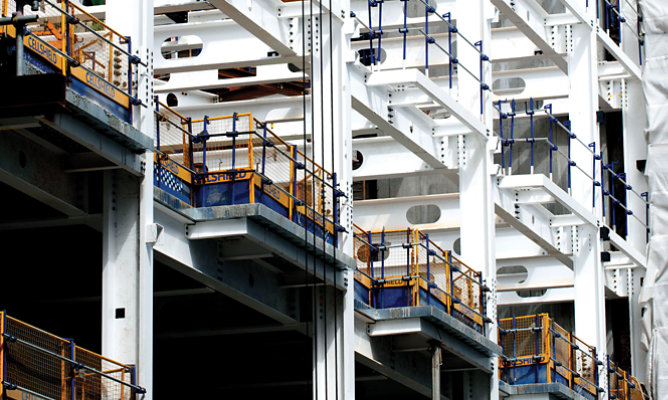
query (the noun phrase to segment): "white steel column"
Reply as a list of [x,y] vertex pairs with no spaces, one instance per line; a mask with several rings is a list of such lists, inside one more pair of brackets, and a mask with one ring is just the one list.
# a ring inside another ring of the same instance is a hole
[[432,350],[432,400],[441,400],[441,372],[442,354],[442,350],[439,344],[435,344]]
[[[348,231],[340,234],[338,247],[351,257],[353,252],[352,229],[352,195],[351,104],[348,73],[345,58],[349,49],[349,39],[352,32],[347,29],[351,23],[349,15],[349,1],[342,1],[332,5],[337,12],[331,18],[327,10],[329,4],[323,3],[322,17],[318,5],[313,3],[313,16],[310,27],[306,29],[312,44],[310,48],[313,55],[310,70],[311,102],[314,111],[307,110],[307,132],[313,122],[312,139],[315,162],[336,174],[336,183],[347,197],[340,197],[339,210],[339,223]],[[314,398],[326,400],[333,399],[355,399],[354,324],[354,279],[352,271],[336,271],[347,276],[348,290],[337,294],[333,288],[319,288],[317,292],[316,317],[316,346],[314,378],[317,384],[314,388]],[[328,205],[332,212],[327,218],[333,218],[333,205]],[[310,13],[310,5],[306,2],[306,12]],[[327,180],[326,184],[333,184],[334,180]],[[329,196],[331,187],[326,187]]]
[[[353,193],[352,186],[353,182],[352,163],[352,113],[350,81],[348,62],[355,57],[350,48],[350,42],[354,29],[354,22],[350,15],[350,0],[343,0],[335,2],[340,8],[332,6],[333,10],[341,10],[342,22],[334,18],[333,35],[332,39],[334,57],[331,61],[334,71],[334,104],[333,109],[335,144],[335,161],[334,170],[338,175],[339,188],[345,193],[347,197],[341,197],[339,205],[339,223],[347,230],[339,235],[339,247],[348,255],[352,257],[354,252],[353,235]],[[341,399],[350,400],[355,400],[355,323],[354,300],[354,274],[353,269],[341,272],[347,275],[348,290],[342,294],[342,303],[340,314],[339,335],[341,339],[339,347],[342,361],[338,363],[341,378],[339,394]]]
[[[569,116],[572,126],[571,130],[584,145],[575,139],[571,140],[572,151],[571,156],[575,163],[586,171],[592,171],[592,154],[585,145],[595,141],[597,152],[600,148],[599,130],[596,121],[596,113],[598,106],[597,41],[591,26],[580,23],[571,26],[571,44],[568,49],[568,71],[570,86],[569,107]],[[574,302],[575,318],[575,333],[582,341],[596,346],[600,361],[606,356],[606,337],[604,279],[600,257],[600,236],[598,227],[586,224],[574,228],[573,245],[574,282],[575,298]],[[600,192],[597,196],[595,208],[592,201],[593,185],[592,179],[573,166],[571,170],[572,178],[572,193],[574,200],[593,212],[600,221]],[[599,371],[599,383],[602,387],[607,388],[607,375],[602,367]],[[588,7],[589,17],[595,20],[595,7]]]
[[[496,321],[496,304],[495,297],[496,265],[494,243],[494,203],[492,193],[492,181],[495,177],[491,172],[493,163],[489,137],[484,139],[479,135],[472,133],[461,137],[461,143],[459,169],[459,181],[461,220],[460,228],[462,257],[467,264],[482,272],[486,282],[492,290],[488,297],[487,315],[492,321]],[[458,31],[473,43],[482,40],[484,50],[491,45],[491,19],[494,10],[486,0],[457,0],[457,4],[455,17]],[[484,115],[480,114],[480,82],[460,69],[458,73],[458,101],[474,115],[479,116],[490,132],[492,124],[491,101],[488,91],[485,95],[483,103]],[[462,40],[458,40],[458,62],[474,72],[479,70],[481,55]],[[489,359],[494,368],[490,378],[490,399],[498,399],[498,359],[494,357]],[[491,86],[491,69],[489,63],[484,62],[484,82]],[[487,337],[495,343],[497,338],[495,325],[487,324]]]
[[[630,184],[636,193],[644,193],[648,191],[647,180],[643,173],[636,168],[636,160],[647,160],[647,144],[644,130],[647,125],[647,116],[641,82],[636,80],[627,80],[622,93],[622,100],[624,163],[626,175],[626,182]],[[634,268],[627,271],[628,277],[629,321],[632,370],[633,375],[642,381],[647,382],[646,366],[647,362],[647,349],[643,343],[642,307],[639,300],[640,282],[645,276],[645,268]],[[644,254],[646,250],[646,227],[632,216],[627,216],[627,222],[628,232],[626,240],[634,249]],[[646,220],[645,203],[635,194],[627,191],[627,205],[642,222]],[[629,7],[623,2],[623,7]]]
[[[627,183],[632,186],[633,190],[638,193],[643,193],[648,191],[646,176],[636,167],[636,161],[647,159],[647,144],[644,132],[647,122],[645,103],[640,81],[630,79],[625,81],[622,92],[623,140],[624,154],[624,163]],[[628,232],[626,240],[636,250],[644,253],[646,244],[646,226],[639,221],[645,221],[645,202],[635,194],[627,190],[627,206],[633,211],[635,216],[628,216],[627,220]]]
[[[147,151],[144,155],[144,177],[140,181],[128,182],[120,175],[109,173],[105,174],[105,226],[104,231],[105,241],[103,283],[103,353],[111,358],[135,364],[137,368],[137,384],[148,390],[144,400],[152,400],[153,358],[153,247],[156,231],[153,224],[153,151]],[[145,106],[133,106],[133,119],[135,127],[149,137],[154,137],[153,70],[153,0],[108,0],[106,18],[111,27],[131,38],[133,51],[147,67],[138,65],[133,78],[133,93]],[[116,318],[118,296],[128,302],[125,312],[127,322]],[[113,181],[120,183],[114,188]],[[113,203],[114,195],[118,202]],[[124,231],[129,234],[122,237]]]

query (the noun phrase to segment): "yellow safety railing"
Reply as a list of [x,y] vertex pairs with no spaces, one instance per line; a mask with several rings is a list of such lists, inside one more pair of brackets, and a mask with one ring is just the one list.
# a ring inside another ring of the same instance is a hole
[[0,393],[9,399],[42,398],[69,400],[107,399],[114,400],[134,400],[137,394],[146,392],[134,384],[135,372],[134,367],[117,362],[75,345],[73,341],[62,338],[6,315],[4,312],[0,312],[0,377],[2,381]]
[[624,400],[645,400],[646,398],[642,388],[642,385],[636,377],[632,376],[626,371],[621,368],[615,363],[608,359],[608,387],[609,397],[613,399]]
[[[367,231],[354,224],[354,257],[357,263],[358,281],[370,284],[375,291],[393,287],[407,287],[409,290],[406,304],[414,306],[431,304],[432,299],[445,307],[445,311],[482,331],[485,323],[483,296],[484,288],[481,274],[466,265],[449,251],[445,251],[429,239],[428,235],[416,229],[410,228],[398,230]],[[374,298],[373,290],[369,294],[368,305],[383,307]]]
[[[560,326],[545,313],[525,316],[499,319],[499,343],[504,351],[500,361],[500,374],[502,379],[511,384],[550,383],[555,382],[563,384],[580,393],[587,393],[595,399],[603,388],[599,388],[599,368],[605,364],[597,360],[596,348],[587,344]],[[610,398],[622,400],[640,400],[644,399],[640,383],[608,359],[608,391]]]
[[[166,186],[183,201],[188,201],[195,206],[206,206],[201,199],[207,200],[207,185],[248,181],[246,202],[253,203],[263,199],[256,199],[257,193],[268,196],[285,211],[283,215],[302,225],[315,226],[331,235],[338,229],[338,197],[342,192],[336,189],[336,175],[326,170],[294,145],[289,144],[277,135],[264,123],[256,119],[249,113],[191,119],[184,116],[160,102],[156,102],[155,146],[157,155],[155,161],[157,165],[156,186],[164,181]],[[186,184],[192,189],[188,199],[186,191],[174,190]],[[169,171],[170,176],[164,176],[163,170]],[[232,203],[238,201],[230,195]],[[196,195],[192,194],[197,190],[201,191]],[[174,177],[181,179],[174,182]]]
[[[124,108],[128,108],[133,102],[131,83],[133,71],[141,61],[132,55],[130,40],[89,13],[73,1],[55,0],[40,0],[38,11],[33,11],[29,5],[20,10],[25,15],[37,15],[37,21],[27,24],[24,46],[38,55],[53,69],[60,70],[62,74],[75,78],[83,85],[95,91]],[[2,0],[2,14],[9,17],[16,12],[16,0]],[[16,37],[15,27],[11,24],[0,28],[0,35]]]

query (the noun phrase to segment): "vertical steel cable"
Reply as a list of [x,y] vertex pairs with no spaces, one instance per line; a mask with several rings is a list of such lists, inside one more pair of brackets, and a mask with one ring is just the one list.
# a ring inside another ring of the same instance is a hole
[[[310,25],[309,34],[310,50],[309,83],[311,98],[310,106],[311,116],[311,173],[313,182],[311,186],[311,198],[314,220],[312,225],[313,253],[312,288],[313,347],[314,367],[314,382],[315,400],[318,400],[318,374],[317,365],[318,361],[317,354],[317,341],[318,333],[317,322],[318,318],[317,307],[318,303],[317,298],[317,278],[316,274],[317,260],[316,255],[315,208],[315,145],[315,122],[314,118],[315,112],[315,99],[313,95],[314,50],[315,46],[314,35],[313,0],[309,0],[309,17]],[[305,204],[304,211],[304,218],[305,230],[308,225],[308,204]],[[305,168],[305,173],[304,190],[306,200],[308,166],[306,163]],[[307,151],[305,146],[304,150],[305,156]]]
[[[327,328],[327,311],[328,307],[327,300],[327,293],[328,289],[326,279],[327,275],[326,248],[326,236],[325,201],[325,186],[326,182],[325,169],[325,149],[324,144],[325,140],[324,125],[325,114],[324,113],[324,65],[323,42],[323,10],[322,1],[319,1],[318,36],[319,42],[318,47],[320,66],[320,135],[321,159],[320,167],[321,171],[321,179],[319,191],[320,210],[322,225],[322,249],[323,253],[322,266],[322,274],[323,284],[322,288],[323,306],[323,328],[324,366],[324,377],[325,399],[328,399],[328,371],[327,348],[327,337],[328,333]],[[313,230],[315,235],[317,230],[316,213],[314,212],[314,223]],[[314,156],[313,160],[315,163],[315,143],[312,139]],[[314,261],[316,257],[316,248],[314,239]],[[314,190],[316,176],[314,173]],[[316,204],[314,204],[314,211],[316,210]]]
[[[329,0],[329,35],[330,83],[330,121],[331,139],[330,144],[331,160],[332,202],[333,236],[333,257],[332,270],[334,286],[334,304],[333,308],[334,318],[334,351],[336,361],[339,357],[338,346],[338,291],[336,288],[336,254],[338,239],[337,217],[338,207],[334,206],[338,200],[336,185],[337,181],[335,178],[336,174],[335,167],[335,135],[334,112],[334,72],[333,51],[333,42],[334,42],[332,25],[333,21],[332,14],[332,0]],[[338,400],[339,396],[338,389],[339,389],[338,362],[335,362],[335,376],[335,400]]]
[[[298,201],[295,202],[295,218],[298,224],[300,219],[298,208],[302,201],[304,206],[306,205],[306,184],[307,174],[306,169],[307,124],[306,90],[310,82],[307,86],[306,71],[306,17],[305,2],[302,0],[301,5],[302,63],[302,81],[303,87],[302,91],[303,123],[303,133],[302,137],[303,155],[303,165],[296,167],[304,170],[304,185],[302,193],[303,201],[299,198],[298,190],[294,190]],[[308,282],[309,278],[308,273],[308,235],[307,226],[304,220],[303,228],[304,226],[304,285]],[[315,390],[316,384],[316,378],[313,373],[316,367],[315,342],[315,336],[311,333],[312,346],[311,353],[312,367],[310,376],[307,380],[311,385],[312,390]],[[310,331],[315,331],[315,319],[312,319]],[[298,180],[298,174],[295,172],[295,184]],[[307,335],[309,334],[308,323],[307,325]],[[298,160],[297,155],[295,152],[295,159]],[[295,189],[299,189],[296,185]],[[316,306],[312,303],[312,307]]]

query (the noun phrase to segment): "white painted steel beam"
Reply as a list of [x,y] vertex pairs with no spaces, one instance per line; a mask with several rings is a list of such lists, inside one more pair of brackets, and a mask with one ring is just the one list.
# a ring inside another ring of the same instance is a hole
[[[363,180],[395,178],[429,174],[444,174],[445,172],[441,169],[436,169],[432,168],[416,155],[391,137],[387,136],[382,137],[358,138],[353,140],[353,149],[361,153],[362,163],[358,169],[353,170],[353,176],[355,181]],[[451,173],[456,175],[456,170],[452,169]],[[447,165],[455,164],[454,160]]]
[[641,79],[641,71],[636,62],[632,61],[628,55],[609,37],[607,33],[603,31],[600,27],[596,27],[596,33],[599,43],[612,54],[615,59],[623,66],[633,79],[640,81]]
[[497,185],[499,189],[527,190],[534,188],[538,188],[550,195],[558,202],[564,206],[570,211],[576,215],[584,222],[593,226],[597,226],[598,222],[596,218],[593,214],[565,192],[547,177],[541,174],[535,174],[533,175],[521,175],[507,176],[500,178]]
[[282,56],[293,56],[297,54],[293,49],[289,41],[289,28],[287,19],[280,19],[278,16],[278,10],[282,3],[274,0],[254,0],[250,3],[242,0],[209,0],[209,3],[220,10],[249,32],[266,44]]
[[[392,340],[377,337],[373,338],[367,334],[367,322],[356,314],[355,323],[355,351],[356,361],[425,396],[431,396],[430,364],[428,362],[422,363],[416,363],[415,354],[403,352],[393,352]],[[444,395],[441,400],[448,400]]]
[[521,296],[515,291],[504,291],[498,293],[498,304],[503,305],[541,304],[552,303],[560,303],[573,302],[575,295],[573,287],[556,287],[558,288],[542,289],[536,289],[533,293],[523,292],[523,296]]
[[[504,260],[497,259],[497,291],[504,292],[520,290],[531,290],[570,287],[574,286],[574,276],[573,271],[554,258],[542,256],[544,257],[533,257]],[[503,267],[526,268],[526,273],[514,273],[504,272]],[[518,247],[511,244],[508,245]]]
[[206,10],[214,8],[210,3],[204,0],[154,0],[154,13],[157,14],[192,11],[201,10]]
[[562,54],[558,53],[555,49],[555,43],[552,37],[552,26],[548,30],[545,24],[548,14],[535,0],[491,0],[492,4],[498,8],[501,12],[512,21],[514,25],[524,33],[540,50],[543,54],[551,59],[563,72],[567,72],[567,63]]
[[[154,31],[155,35],[153,52],[155,56],[155,74],[164,74],[178,72],[245,67],[263,65],[292,63],[301,66],[302,58],[291,53],[285,53],[285,55],[276,55],[274,49],[259,39],[231,19],[195,23],[173,24],[156,26]],[[195,36],[202,40],[203,45],[200,53],[194,57],[166,59],[162,56],[161,47],[164,42],[170,38],[176,36],[181,37],[190,35]],[[221,57],[224,53],[225,57]]]
[[615,232],[611,228],[609,232],[609,237],[612,244],[617,248],[633,262],[637,266],[642,268],[646,268],[646,256],[632,246],[633,245],[620,236]]
[[453,116],[469,128],[471,132],[487,138],[487,129],[477,116],[467,110],[452,97],[420,71],[416,69],[408,69],[406,70],[393,70],[373,72],[368,78],[367,85],[372,86],[388,86],[399,89],[396,91],[401,91],[403,86],[410,85],[414,85],[421,91],[430,97],[432,101],[447,109]]
[[412,224],[407,219],[406,214],[409,209],[416,206],[427,206],[432,205],[438,207],[440,211],[440,218],[432,223],[416,225],[420,229],[441,228],[458,228],[462,222],[458,205],[459,201],[459,193],[449,194],[426,195],[413,197],[404,197],[358,201],[354,203],[355,215],[355,223],[361,227],[368,230],[395,229],[404,229]]
[[300,72],[291,72],[288,68],[287,64],[276,64],[257,67],[255,76],[223,79],[218,78],[218,70],[202,71],[171,74],[169,81],[163,85],[156,86],[155,93],[183,92],[187,92],[195,90],[208,90],[269,84],[299,81],[303,81],[303,74]]
[[[249,263],[237,262],[230,262],[228,268],[221,274],[218,259],[218,249],[214,240],[188,240],[185,235],[185,225],[193,222],[182,215],[156,203],[155,221],[165,228],[155,244],[156,258],[164,264],[175,269],[217,291],[238,301],[271,318],[283,324],[293,325],[297,322],[290,314],[286,290],[281,288],[282,282],[263,267],[255,266]],[[248,272],[254,273],[255,279],[252,287],[248,283]]]
[[495,211],[496,215],[503,219],[507,223],[533,241],[542,248],[550,255],[553,256],[569,268],[573,269],[573,260],[568,255],[563,253],[558,247],[553,244],[554,238],[552,231],[547,233],[547,235],[539,233],[534,227],[527,224],[518,219],[515,214],[507,211],[503,206],[496,204]]
[[379,130],[388,135],[414,153],[432,168],[441,169],[446,168],[439,156],[434,139],[426,129],[421,129],[416,125],[411,133],[409,129],[405,131],[396,127],[393,119],[397,120],[396,125],[403,124],[407,126],[407,122],[416,122],[402,110],[390,110],[388,102],[389,98],[389,91],[385,88],[366,85],[367,75],[353,67],[350,72],[351,82],[351,102],[352,108],[378,127]]

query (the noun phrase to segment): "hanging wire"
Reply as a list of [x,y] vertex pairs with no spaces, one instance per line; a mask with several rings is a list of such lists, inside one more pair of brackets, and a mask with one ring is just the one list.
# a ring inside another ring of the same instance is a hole
[[[302,145],[304,150],[302,164],[295,163],[295,169],[304,169],[304,184],[307,177],[306,166],[307,160],[306,156],[307,136],[307,115],[306,92],[307,87],[310,87],[311,81],[310,76],[307,85],[306,72],[306,42],[307,38],[306,33],[306,15],[305,2],[301,1],[302,25],[302,79],[304,86],[302,93],[303,128]],[[304,280],[305,284],[309,282],[309,274],[308,251],[308,232],[306,223],[303,224],[304,232]],[[312,367],[311,371],[314,371],[316,366],[316,348],[315,333],[316,329],[315,324],[314,312],[312,312],[312,319],[310,323],[312,337],[311,338],[311,352]],[[297,190],[294,191],[298,198],[294,205],[294,217],[298,222],[300,217],[298,211],[299,204],[303,202],[306,206],[306,185],[303,191],[304,200],[300,199]],[[317,374],[311,373],[307,380],[311,385],[312,391],[316,393],[317,383]],[[315,300],[313,296],[312,301],[312,309],[315,310]],[[298,153],[293,150],[296,159]],[[297,175],[297,171],[295,171],[295,178]],[[296,185],[297,179],[294,180]]]
[[[338,203],[336,182],[335,159],[335,153],[334,149],[335,143],[334,98],[334,70],[333,65],[330,61],[330,125],[331,137],[330,145],[331,154],[332,190],[332,214],[334,223],[333,226],[333,252],[332,271],[334,286],[334,305],[333,309],[334,319],[334,351],[336,361],[339,357],[338,346],[338,291],[335,284],[336,280],[336,267],[337,257],[336,250],[338,246],[338,216],[337,218],[338,209],[335,205]],[[329,59],[333,61],[333,30],[332,25],[333,21],[332,14],[332,0],[329,0]],[[338,373],[339,369],[338,362],[335,362],[335,400],[339,399],[339,378]]]
[[[326,232],[325,205],[324,197],[326,179],[325,168],[325,128],[324,121],[325,117],[324,108],[324,66],[323,43],[323,6],[322,1],[319,1],[318,36],[319,41],[318,50],[319,55],[320,101],[320,136],[322,179],[319,197],[314,196],[313,199],[320,198],[320,209],[322,225],[322,250],[323,254],[322,267],[323,286],[321,288],[323,301],[322,314],[322,334],[324,338],[323,342],[324,366],[324,376],[325,400],[328,400],[329,391],[328,378],[329,380],[327,353],[327,341],[328,309],[327,294],[328,290],[327,283],[327,264],[325,255],[326,253]],[[316,219],[319,219],[314,215],[313,227],[314,237],[314,264],[316,257],[315,234],[318,229]],[[312,160],[316,161],[315,154],[315,140],[312,140],[313,154]],[[316,191],[315,184],[315,180],[312,188]],[[314,209],[317,209],[317,205],[313,204]],[[316,137],[313,131],[312,136]]]
[[[317,308],[318,304],[317,287],[317,280],[316,233],[315,224],[313,224],[312,245],[313,252],[312,289],[313,344],[314,374],[314,384],[315,400],[319,398],[319,380],[317,368],[318,357],[317,352],[317,341],[319,329],[317,325],[318,315]],[[314,158],[315,145],[314,141],[315,137],[315,99],[313,95],[314,57],[315,44],[314,35],[314,28],[315,30],[313,7],[313,0],[309,0],[309,6],[310,28],[309,32],[310,48],[310,70],[309,79],[311,91],[310,113],[311,127],[311,169],[313,176],[315,173],[315,156]],[[307,183],[309,166],[305,163],[306,166],[304,174],[305,178],[304,183],[305,203],[308,203],[307,199],[308,181]],[[309,222],[305,207],[303,219],[306,231]],[[315,200],[315,185],[311,184],[311,199]],[[307,155],[307,150],[305,146],[303,154]],[[314,209],[314,219],[315,217],[315,207]]]

